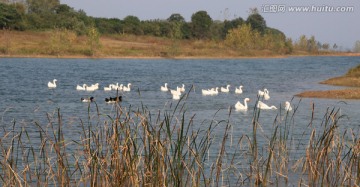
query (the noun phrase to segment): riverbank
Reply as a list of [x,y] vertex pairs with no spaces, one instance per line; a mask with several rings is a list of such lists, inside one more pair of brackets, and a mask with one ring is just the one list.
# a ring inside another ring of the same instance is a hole
[[360,53],[350,53],[331,51],[323,51],[316,53],[310,53],[302,51],[294,51],[290,54],[282,54],[277,52],[266,50],[246,50],[248,51],[239,50],[226,46],[223,41],[209,40],[177,40],[173,39],[149,36],[120,35],[100,36],[99,43],[91,48],[87,37],[83,36],[77,36],[73,33],[69,32],[50,31],[34,32],[28,31],[24,32],[14,31],[0,31],[0,57],[33,58],[142,58],[153,59],[163,58],[186,59],[219,59],[242,58],[278,58],[310,56],[360,56]]

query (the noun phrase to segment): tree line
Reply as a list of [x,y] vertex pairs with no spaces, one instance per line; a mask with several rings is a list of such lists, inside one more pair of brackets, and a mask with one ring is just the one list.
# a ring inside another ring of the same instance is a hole
[[187,22],[182,15],[175,13],[171,15],[166,19],[146,20],[140,20],[137,16],[130,15],[121,20],[117,18],[102,18],[87,16],[83,10],[77,10],[65,4],[60,4],[60,0],[22,0],[18,1],[0,0],[0,29],[7,29],[23,31],[32,30],[66,29],[74,32],[78,35],[86,35],[91,30],[95,28],[97,32],[102,35],[119,34],[146,35],[176,39],[189,39],[212,40],[223,41],[229,47],[240,50],[271,50],[277,53],[286,54],[292,53],[294,49],[313,53],[317,52],[321,49],[329,49],[328,45],[319,46],[313,36],[309,39],[305,36],[300,37],[298,41],[293,42],[290,38],[286,38],[285,34],[277,29],[268,27],[265,20],[259,13],[256,8],[251,10],[249,15],[246,20],[240,17],[230,20],[218,21],[211,18],[206,11],[199,11],[194,13],[191,17],[191,21]]

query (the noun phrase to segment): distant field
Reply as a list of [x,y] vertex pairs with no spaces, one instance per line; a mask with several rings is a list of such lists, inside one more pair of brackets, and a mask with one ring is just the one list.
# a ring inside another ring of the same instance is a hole
[[[48,31],[34,32],[28,31],[24,32],[14,31],[3,31],[0,31],[0,56],[7,56],[36,57],[76,57],[81,58],[85,57],[108,58],[198,58],[228,58],[251,57],[285,57],[281,54],[277,54],[267,50],[249,51],[241,51],[226,46],[223,41],[207,40],[177,40],[166,38],[147,36],[121,35],[113,35],[101,36],[99,40],[100,45],[92,49],[89,45],[87,36],[79,36],[69,31],[65,32],[57,31]],[[303,52],[294,52],[294,55],[310,55]],[[316,54],[317,55],[332,55],[329,53]],[[339,55],[337,52],[335,55]]]

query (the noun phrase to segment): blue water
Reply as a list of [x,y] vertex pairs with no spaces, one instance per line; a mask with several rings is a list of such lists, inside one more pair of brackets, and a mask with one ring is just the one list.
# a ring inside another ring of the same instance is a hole
[[[360,61],[360,57],[296,57],[292,58],[254,59],[188,59],[184,60],[166,59],[47,59],[25,58],[0,58],[0,115],[1,119],[0,126],[7,132],[15,124],[16,128],[24,127],[33,127],[34,122],[46,127],[49,121],[46,114],[53,117],[59,107],[65,124],[64,134],[70,139],[79,139],[80,126],[80,119],[86,120],[88,108],[88,104],[80,102],[80,98],[93,96],[97,102],[100,114],[113,114],[114,110],[113,106],[104,102],[105,97],[115,97],[116,91],[107,92],[103,91],[103,87],[116,83],[123,84],[132,83],[132,92],[123,93],[123,107],[135,109],[145,105],[154,114],[168,109],[179,101],[174,101],[169,93],[160,92],[160,86],[167,82],[172,89],[185,83],[187,91],[193,86],[192,90],[185,101],[187,114],[189,117],[195,115],[194,129],[208,125],[213,117],[217,120],[229,119],[233,127],[231,137],[235,139],[251,131],[252,108],[247,112],[232,111],[230,118],[228,118],[229,110],[239,99],[242,103],[245,97],[249,97],[252,101],[248,104],[253,108],[257,99],[256,93],[260,89],[267,88],[270,92],[271,99],[266,102],[279,108],[286,101],[292,101],[293,107],[298,107],[295,123],[294,134],[302,134],[308,127],[311,115],[311,105],[315,104],[315,118],[320,121],[328,108],[341,108],[341,114],[348,117],[341,120],[340,129],[355,129],[355,132],[359,132],[360,118],[360,101],[352,100],[306,99],[294,98],[295,94],[308,90],[322,90],[333,89],[337,87],[318,84],[320,81],[345,74],[348,69],[358,65]],[[279,110],[262,112],[260,120],[263,134],[268,134],[273,128],[272,124]],[[216,96],[203,96],[200,89],[225,86],[231,84],[230,93],[220,93]],[[95,84],[100,83],[100,89],[93,92],[79,91],[75,89],[77,84]],[[48,89],[47,82],[58,79],[56,89]],[[243,84],[244,93],[240,95],[234,95],[234,89]],[[223,135],[223,131],[219,131],[219,138]],[[36,128],[28,128],[30,136],[31,130]],[[2,130],[0,136],[5,135]]]

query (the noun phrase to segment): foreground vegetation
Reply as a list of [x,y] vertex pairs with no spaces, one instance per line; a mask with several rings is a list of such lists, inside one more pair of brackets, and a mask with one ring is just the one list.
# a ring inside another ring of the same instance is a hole
[[[309,132],[303,132],[309,135],[309,139],[294,146],[293,128],[296,123],[295,119],[297,108],[292,112],[279,111],[279,115],[275,117],[273,124],[273,131],[268,133],[261,132],[262,126],[260,121],[261,111],[254,109],[251,124],[235,124],[246,126],[251,125],[253,130],[247,134],[242,135],[238,140],[232,141],[232,122],[228,119],[215,119],[195,125],[195,116],[188,116],[186,109],[186,96],[176,105],[172,106],[171,110],[155,115],[151,114],[144,106],[135,110],[115,104],[115,114],[101,114],[97,108],[96,103],[89,103],[88,119],[79,120],[79,138],[65,139],[64,129],[66,125],[59,109],[53,114],[48,114],[48,124],[42,124],[35,122],[29,126],[17,128],[18,124],[14,121],[11,130],[2,129],[0,143],[1,156],[0,165],[0,179],[2,186],[46,186],[50,185],[69,186],[221,186],[225,185],[246,186],[288,185],[307,186],[357,186],[360,182],[360,139],[356,129],[338,130],[343,118],[336,109],[326,111],[321,124],[315,124],[313,120],[316,116],[309,120]],[[35,132],[39,134],[35,136],[30,135]],[[6,127],[12,124],[1,124]],[[217,138],[215,134],[223,134]],[[299,148],[303,151],[293,151]],[[230,111],[229,116],[234,114]]]

